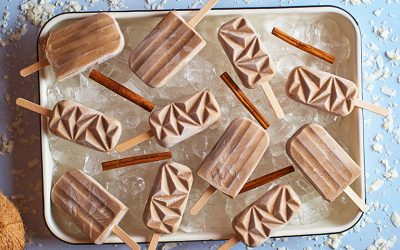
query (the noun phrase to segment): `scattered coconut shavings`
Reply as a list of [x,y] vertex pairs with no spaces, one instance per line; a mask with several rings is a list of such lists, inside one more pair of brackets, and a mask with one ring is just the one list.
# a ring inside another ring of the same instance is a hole
[[396,169],[397,168],[393,168],[383,174],[386,179],[391,181],[392,180],[396,178],[398,178],[398,173]]
[[389,87],[385,85],[381,88],[381,92],[389,97],[395,97],[396,95],[396,90]]
[[69,1],[65,3],[62,7],[62,11],[65,12],[78,12],[82,10],[82,7],[78,1]]
[[177,243],[166,243],[160,248],[163,250],[170,250],[176,248],[178,246]]
[[390,115],[384,118],[384,121],[383,128],[389,132],[390,134],[393,130],[393,118],[391,114]]
[[377,180],[367,187],[367,191],[368,193],[379,190],[382,186],[384,184],[384,180],[380,179],[377,179]]
[[6,153],[11,154],[13,150],[14,146],[14,142],[13,140],[9,140],[6,134],[5,135],[4,131],[1,137],[1,141],[0,150],[2,153]]
[[394,50],[386,51],[386,56],[393,62],[395,62],[400,61],[400,49],[398,49]]
[[27,164],[28,168],[30,168],[30,169],[35,167],[39,165],[40,164],[40,160],[36,158],[33,159],[28,161]]
[[22,13],[26,16],[27,20],[31,22],[32,24],[41,26],[54,15],[55,9],[55,5],[54,5],[48,0],[24,0],[22,4],[20,6]]
[[379,56],[376,56],[375,61],[378,68],[379,69],[383,69],[385,65],[384,60],[383,62],[383,57],[381,55],[377,55]]
[[335,234],[329,235],[326,241],[325,242],[329,247],[333,249],[337,249],[339,248],[341,243],[341,239],[345,234],[346,233],[342,233],[340,234]]
[[378,142],[382,141],[384,138],[382,134],[379,133],[375,136],[374,140]]
[[375,239],[373,244],[366,249],[369,250],[388,250],[392,248],[395,244],[397,240],[397,238],[395,235],[393,236],[387,240],[383,239],[385,238],[380,237],[376,239]]
[[380,8],[376,10],[372,13],[376,16],[379,17],[381,15],[383,8]]
[[390,219],[393,225],[397,228],[399,228],[400,226],[400,216],[397,212],[393,212]]
[[373,51],[375,52],[379,51],[380,48],[374,43],[373,42],[369,42],[371,43],[367,44],[367,48],[368,48]]
[[373,150],[378,153],[382,153],[383,147],[383,145],[379,143],[374,143],[372,146]]
[[[125,5],[123,0],[108,0],[108,3],[110,7],[110,9],[118,10],[122,9],[127,8]],[[165,0],[165,3],[162,3],[160,4],[161,6],[167,2]]]
[[378,37],[381,40],[387,40],[391,32],[389,28],[387,26],[383,26],[379,27],[378,26],[374,26],[373,31]]
[[354,5],[365,4],[371,4],[371,1],[373,0],[345,0],[345,3],[348,4]]

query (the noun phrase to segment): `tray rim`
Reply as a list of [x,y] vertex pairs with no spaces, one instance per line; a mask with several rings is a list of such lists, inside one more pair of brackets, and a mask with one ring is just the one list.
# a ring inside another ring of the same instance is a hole
[[[303,6],[260,7],[255,7],[237,8],[233,7],[225,8],[214,8],[210,11],[214,13],[222,11],[233,11],[246,10],[255,11],[270,10],[278,12],[289,9],[293,9],[303,13],[316,13],[332,12],[341,15],[349,21],[353,26],[356,36],[356,74],[359,81],[359,89],[358,94],[361,99],[363,95],[362,86],[362,71],[361,62],[362,48],[361,31],[358,22],[350,12],[338,6],[332,5],[305,5]],[[53,236],[68,244],[81,245],[94,244],[89,241],[82,241],[74,240],[64,234],[59,234],[54,231],[54,225],[49,220],[51,216],[51,206],[46,205],[45,190],[48,185],[45,185],[45,171],[43,161],[45,157],[43,147],[45,145],[43,139],[47,130],[47,121],[41,116],[40,123],[41,164],[42,172],[43,206],[43,216],[45,220],[45,224]],[[61,13],[52,17],[43,25],[38,34],[36,42],[37,54],[37,58],[39,58],[39,40],[43,35],[43,31],[50,25],[54,25],[53,22],[63,21],[64,16],[71,16],[69,19],[96,14],[101,12],[110,13],[118,18],[122,18],[128,13],[142,13],[146,15],[153,13],[157,13],[161,14],[172,10],[180,12],[194,12],[199,9],[164,9],[162,10],[130,10],[108,11],[98,11],[76,12]],[[357,109],[358,114],[359,140],[359,155],[362,172],[361,176],[361,199],[366,202],[365,158],[364,135],[363,110]],[[298,237],[314,235],[321,235],[341,233],[349,230],[355,226],[362,217],[364,213],[360,211],[350,222],[339,227],[335,230],[330,230],[320,233],[312,233],[285,235],[274,235],[270,238],[279,237]],[[194,241],[205,241],[204,237],[208,241],[226,240],[226,236],[215,240],[215,233],[202,233],[202,236],[184,240],[187,242]],[[40,86],[43,71],[41,70],[37,76],[38,84],[38,95],[39,103],[42,104]],[[111,236],[104,244],[109,244],[124,243],[115,236],[116,240],[110,240]],[[174,242],[174,240],[165,240],[161,239],[160,242]],[[314,9],[325,10],[320,12],[314,11]],[[139,241],[139,243],[144,243],[149,241]]]

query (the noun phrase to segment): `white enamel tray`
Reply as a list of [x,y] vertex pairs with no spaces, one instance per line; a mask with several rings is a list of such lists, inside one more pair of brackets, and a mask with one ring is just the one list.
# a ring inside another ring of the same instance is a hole
[[[209,16],[222,15],[247,15],[272,18],[285,16],[298,17],[314,15],[319,18],[329,17],[337,22],[342,30],[350,40],[351,47],[349,68],[351,80],[358,83],[358,87],[361,91],[361,43],[360,32],[356,22],[348,13],[337,7],[322,7],[280,8],[242,9],[223,9],[210,11]],[[42,118],[41,125],[41,140],[43,167],[43,182],[44,214],[45,220],[51,232],[61,240],[72,243],[88,243],[88,239],[82,235],[78,237],[67,232],[58,224],[54,217],[54,208],[50,198],[54,163],[51,155],[46,121]],[[328,217],[311,225],[288,226],[279,231],[276,236],[290,236],[334,233],[344,231],[355,225],[362,215],[355,206],[351,205],[346,210],[333,213]],[[346,136],[351,137],[352,145],[347,145],[351,157],[362,167],[362,176],[354,182],[352,186],[355,191],[361,198],[365,200],[363,141],[363,126],[362,111],[356,109],[346,119],[346,124],[341,125],[349,126],[347,131],[354,131]],[[187,233],[179,232],[161,237],[161,241],[184,241],[228,239],[233,233],[229,231],[207,231],[199,233]],[[164,15],[165,11],[128,11],[111,13],[122,25],[135,25],[135,20]],[[67,20],[85,17],[94,13],[69,13],[57,16],[52,19],[44,26],[40,36],[44,36],[55,26]],[[47,88],[54,81],[46,68],[39,73],[40,99],[41,106],[48,103]],[[138,243],[148,241],[148,231],[141,234],[132,235]],[[120,243],[120,239],[113,235],[107,239],[106,243]],[[193,11],[180,11],[181,16],[191,16]],[[141,217],[142,211],[138,211],[137,215]]]

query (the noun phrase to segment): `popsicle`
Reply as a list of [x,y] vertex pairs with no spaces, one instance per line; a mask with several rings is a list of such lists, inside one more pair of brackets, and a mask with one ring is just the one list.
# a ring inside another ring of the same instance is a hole
[[149,250],[155,250],[161,234],[170,234],[176,232],[180,225],[188,199],[193,180],[193,176],[191,170],[186,166],[172,161],[161,164],[159,168],[156,176],[146,204],[143,216],[144,223],[149,229],[153,231],[153,235],[149,246]]
[[56,75],[57,79],[61,81],[67,78],[75,75],[94,65],[105,61],[119,54],[122,50],[124,46],[124,37],[117,22],[110,14],[104,13],[100,13],[77,21],[49,33],[45,48],[45,57],[38,62],[20,71],[21,76],[25,77],[43,68],[50,64]]
[[124,204],[112,195],[95,180],[81,171],[76,169],[72,169],[65,173],[57,182],[54,186],[51,192],[51,197],[53,204],[71,218],[76,225],[96,244],[102,244],[108,237],[112,231],[132,249],[140,249],[139,245],[128,236],[118,225],[128,210]]
[[197,171],[198,176],[207,181],[210,185],[200,198],[190,210],[191,215],[196,215],[212,195],[218,190],[231,198],[235,198],[239,193],[258,164],[266,150],[269,144],[269,137],[265,130],[257,124],[246,118],[236,118],[226,129],[214,147],[200,165]]
[[154,88],[162,86],[201,50],[206,44],[205,40],[194,30],[195,27],[212,7],[219,1],[217,0],[209,0],[192,18],[188,23],[174,11],[170,11],[133,51],[130,57],[129,64],[132,71],[147,85]]
[[236,216],[232,221],[232,225],[234,230],[237,235],[233,237],[218,249],[221,250],[228,250],[240,241],[251,248],[259,246],[264,242],[276,231],[283,227],[289,222],[291,218],[299,212],[301,206],[301,202],[298,196],[293,189],[286,185],[277,185],[268,191]]
[[334,201],[343,191],[348,195],[363,212],[367,211],[368,207],[349,186],[355,180],[361,175],[361,169],[354,161],[329,134],[322,126],[315,124],[307,124],[303,126],[287,141],[286,148],[287,153],[295,165],[305,176],[320,194],[325,199],[330,202]]
[[188,97],[181,99],[151,113],[149,119],[150,130],[127,141],[120,144],[116,147],[117,151],[121,152],[126,150],[154,136],[159,145],[169,148],[205,130],[214,124],[219,120],[221,115],[220,108],[215,98],[210,91],[199,91]]
[[389,116],[389,111],[376,105],[371,104],[359,99],[358,100],[357,85],[353,82],[347,79],[322,71],[308,67],[301,66],[293,69],[289,75],[286,85],[286,92],[289,98],[312,107],[329,112],[335,115],[341,116],[345,116],[351,113],[355,106],[369,110],[383,116]]
[[218,38],[224,50],[240,79],[244,86],[251,89],[261,86],[277,117],[280,119],[284,117],[284,113],[277,100],[268,82],[274,77],[275,67],[271,58],[268,54],[255,30],[249,20],[240,16],[222,25],[218,33]]
[[107,116],[93,109],[69,100],[62,100],[57,103],[52,110],[43,107],[22,98],[17,98],[16,104],[27,109],[40,114],[49,119],[48,125],[49,129],[53,134],[62,138],[81,145],[98,151],[105,152],[111,151],[116,147],[122,132],[121,123],[117,120]]

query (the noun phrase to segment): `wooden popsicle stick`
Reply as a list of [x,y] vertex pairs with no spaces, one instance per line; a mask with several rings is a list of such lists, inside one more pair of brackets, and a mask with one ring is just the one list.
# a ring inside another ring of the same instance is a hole
[[45,59],[40,61],[39,61],[21,70],[20,73],[21,76],[24,77],[31,75],[31,74],[36,72],[40,70],[49,65],[49,63],[47,59]]
[[140,250],[140,246],[126,233],[123,229],[118,226],[120,225],[115,225],[112,229],[113,233],[119,237],[128,247],[134,250]]
[[16,102],[17,105],[29,110],[34,111],[32,112],[38,113],[46,117],[51,117],[53,112],[52,110],[45,108],[35,103],[34,103],[22,98],[18,98],[17,97]]
[[110,90],[123,97],[139,106],[149,112],[150,112],[155,108],[155,104],[149,100],[145,98],[134,92],[128,88],[108,77],[96,70],[92,70],[89,76],[89,78],[95,81]]
[[172,153],[170,152],[164,152],[160,153],[157,153],[130,157],[114,160],[105,162],[101,162],[103,171],[105,171],[123,167],[135,165],[152,162],[164,160],[173,158],[172,157]]
[[200,22],[207,13],[218,1],[219,0],[208,0],[201,9],[189,20],[188,25],[193,28]]
[[191,215],[197,215],[198,213],[202,208],[205,204],[217,190],[216,188],[210,185],[200,197],[192,207],[189,212],[190,212]]
[[151,130],[149,130],[145,132],[120,144],[116,146],[116,150],[117,152],[121,152],[125,151],[130,148],[145,141],[150,138],[153,137],[153,134]]
[[227,241],[221,246],[217,249],[220,250],[228,250],[230,249],[238,243],[240,242],[240,239],[236,236],[235,236],[231,238]]
[[247,97],[244,93],[239,87],[233,80],[227,72],[225,72],[220,76],[222,79],[235,95],[239,100],[248,110],[264,129],[267,129],[270,125],[268,121],[266,119],[261,113]]
[[356,98],[352,99],[353,104],[357,107],[365,109],[380,115],[385,117],[389,115],[390,113],[391,112],[387,109],[380,107],[380,106],[369,103],[360,99],[354,99]]
[[362,212],[367,212],[369,208],[365,203],[353,190],[350,186],[349,186],[345,188],[344,191],[352,200],[359,208]]
[[332,64],[335,62],[336,58],[332,55],[308,44],[307,44],[296,39],[287,34],[275,27],[274,27],[272,31],[272,34],[284,41],[297,48],[317,57],[327,62]]
[[156,250],[156,248],[157,246],[161,235],[157,233],[154,232],[152,236],[151,240],[149,244],[148,250]]
[[278,119],[282,119],[284,117],[284,113],[270,86],[268,82],[264,82],[266,83],[262,83],[261,86],[264,92],[276,115]]
[[293,166],[288,166],[290,167],[283,168],[273,172],[260,177],[246,183],[243,187],[239,193],[240,194],[250,190],[254,189],[270,182],[295,171]]

